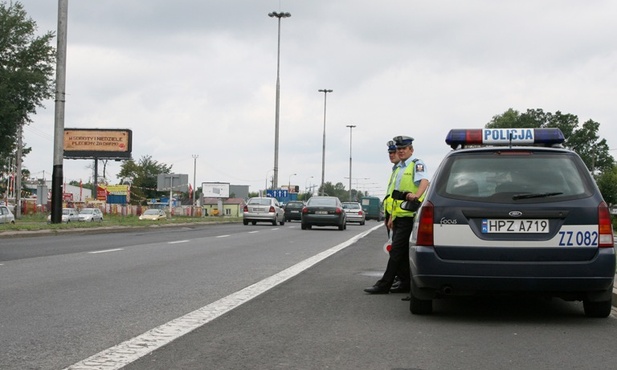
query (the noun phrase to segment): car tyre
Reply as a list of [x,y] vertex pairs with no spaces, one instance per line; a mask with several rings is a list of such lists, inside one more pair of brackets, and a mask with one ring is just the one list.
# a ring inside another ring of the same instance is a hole
[[363,221],[361,222],[360,223],[361,226],[365,225],[365,221]]
[[605,318],[609,316],[611,312],[612,308],[612,301],[610,300],[596,302],[592,302],[584,299],[583,304],[585,315],[586,317],[599,318]]
[[410,310],[412,314],[417,315],[426,315],[431,314],[433,310],[432,299],[427,300],[423,300],[416,297],[410,292]]
[[252,225],[256,225],[256,221],[252,221],[251,223]]
[[307,229],[307,225],[303,223],[301,225],[301,229],[304,230],[306,230]]
[[248,220],[243,220],[243,225],[248,225]]
[[272,225],[275,226],[277,225],[277,222],[276,218],[272,221]]
[[279,225],[280,223],[280,226],[283,226],[285,224],[285,220],[283,219],[284,220],[280,221]]

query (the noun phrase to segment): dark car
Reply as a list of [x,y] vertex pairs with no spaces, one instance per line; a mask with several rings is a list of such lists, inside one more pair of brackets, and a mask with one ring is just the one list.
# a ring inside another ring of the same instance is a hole
[[301,227],[303,230],[312,228],[312,226],[336,226],[340,230],[346,230],[346,215],[341,202],[337,197],[329,196],[312,196],[307,202],[302,211],[301,222]]
[[410,242],[410,262],[412,278],[410,309],[415,315],[432,313],[432,299],[448,296],[502,293],[525,296],[536,295],[582,301],[585,315],[589,317],[606,317],[610,314],[616,262],[611,218],[608,207],[583,161],[575,152],[562,148],[564,137],[559,129],[475,129],[477,130],[451,130],[446,141],[454,150],[447,154],[438,169],[417,216]]
[[301,201],[290,201],[284,206],[284,210],[285,220],[288,221],[297,220],[301,220],[302,210],[305,204]]

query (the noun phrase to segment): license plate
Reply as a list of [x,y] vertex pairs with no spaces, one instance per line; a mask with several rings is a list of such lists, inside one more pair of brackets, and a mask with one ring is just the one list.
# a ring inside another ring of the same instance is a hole
[[482,233],[549,233],[549,221],[546,219],[516,219],[518,220],[510,219],[482,219]]
[[316,211],[315,214],[319,214],[321,215],[328,214],[328,212],[326,211]]
[[299,213],[299,211],[295,210],[293,211],[290,212],[292,213]]

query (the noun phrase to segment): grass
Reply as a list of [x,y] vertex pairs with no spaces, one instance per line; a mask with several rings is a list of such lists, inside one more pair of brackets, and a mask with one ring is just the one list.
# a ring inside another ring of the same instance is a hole
[[175,216],[170,219],[155,221],[139,220],[138,216],[105,215],[103,223],[95,222],[73,222],[66,224],[51,224],[47,223],[47,214],[35,214],[33,215],[25,215],[18,219],[15,224],[0,224],[0,233],[8,231],[30,231],[70,229],[119,226],[124,227],[142,227],[156,224],[161,225],[195,223],[203,223],[240,222],[242,218],[226,217],[218,217],[214,216],[206,217]]

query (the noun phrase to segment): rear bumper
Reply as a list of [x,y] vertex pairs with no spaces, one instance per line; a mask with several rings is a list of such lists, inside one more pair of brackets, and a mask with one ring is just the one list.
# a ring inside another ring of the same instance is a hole
[[337,226],[341,225],[343,221],[342,217],[338,216],[329,215],[325,215],[303,214],[302,217],[302,223],[307,225],[322,226]]
[[256,213],[246,212],[248,213],[243,213],[243,218],[244,220],[253,221],[274,221],[276,218],[276,213]]
[[462,295],[478,294],[484,292],[501,292],[546,293],[558,296],[572,295],[576,299],[594,296],[599,300],[611,295],[615,273],[615,248],[602,248],[592,261],[540,261],[536,262],[482,261],[463,261],[445,260],[438,257],[432,248],[417,246],[410,249],[410,262],[414,292],[426,298],[443,294]]

